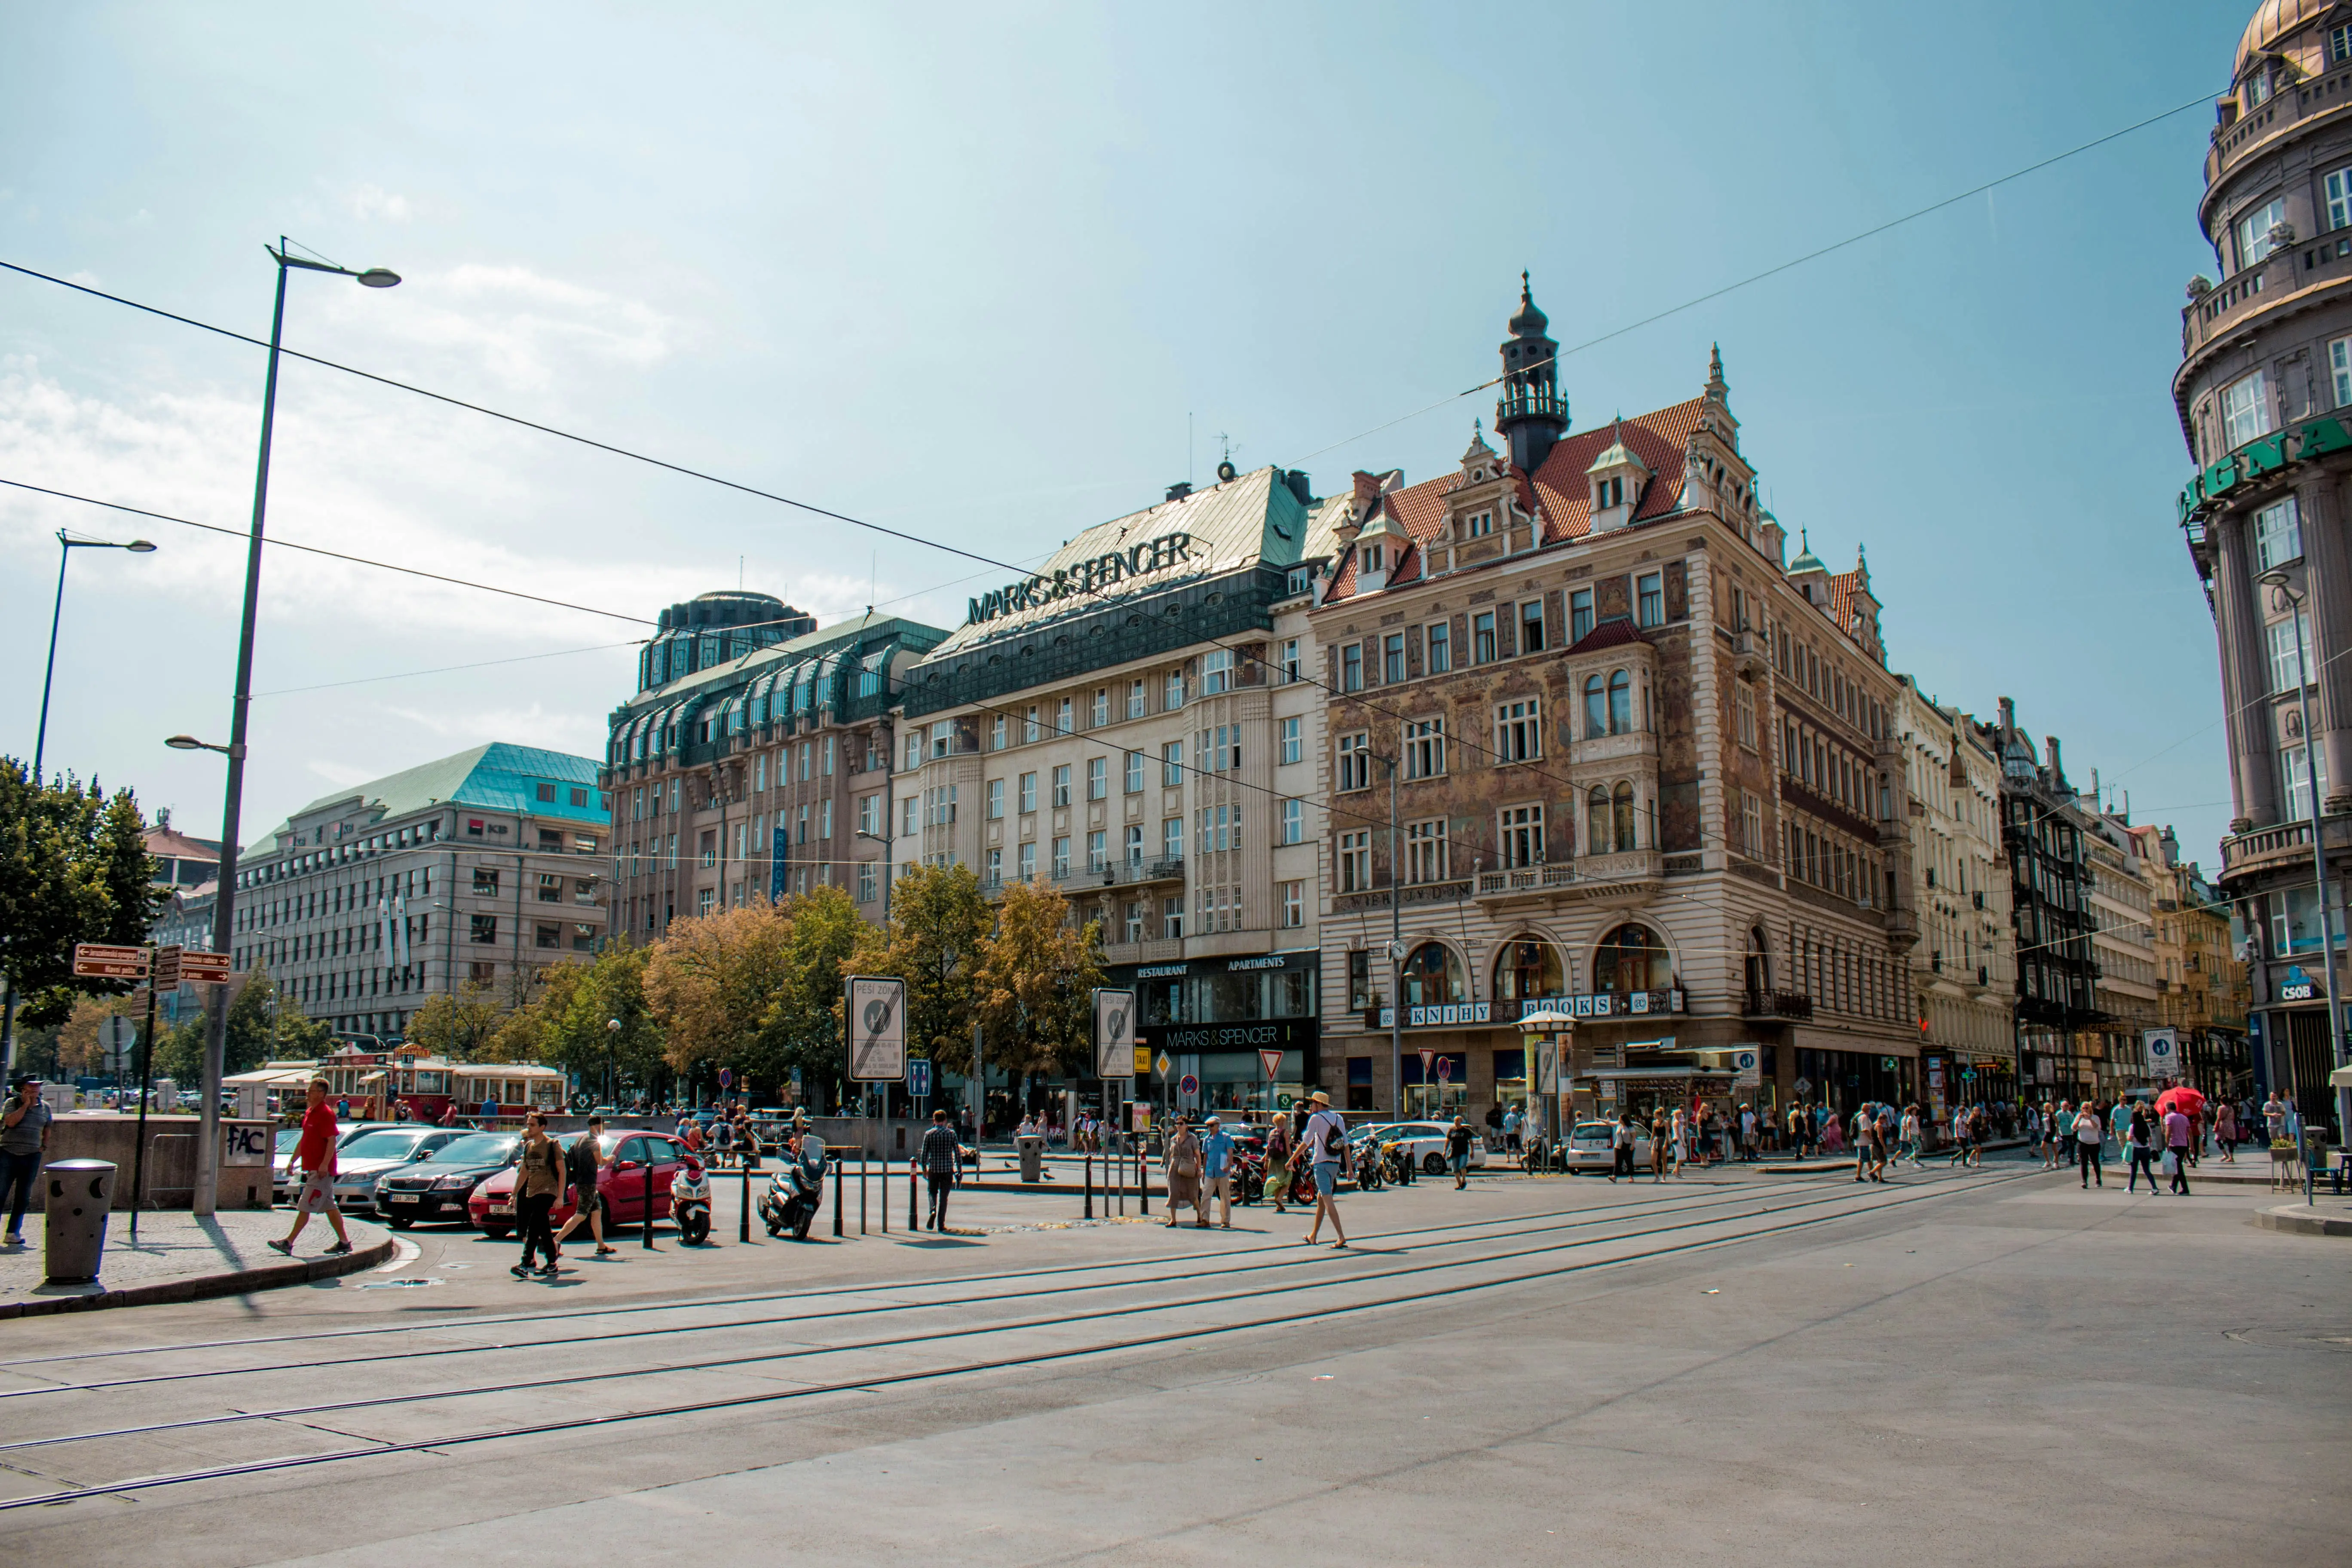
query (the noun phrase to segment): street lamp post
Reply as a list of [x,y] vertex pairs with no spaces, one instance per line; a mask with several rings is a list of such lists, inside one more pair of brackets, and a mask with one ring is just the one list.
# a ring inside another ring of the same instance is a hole
[[[290,256],[283,235],[277,249],[267,249],[278,268],[241,617],[228,745],[221,749],[227,759],[212,951],[224,953],[233,951],[235,883],[254,644],[274,416],[288,272],[291,268],[346,276],[371,289],[391,288],[402,281],[396,273],[379,268],[358,270]],[[219,1160],[218,1090],[224,1065],[228,986],[214,986],[208,1013],[203,1075],[202,1121],[193,1212],[201,1217],[214,1214]]]
[[[156,547],[145,539],[123,542],[73,538],[62,529],[55,535],[61,548],[59,573],[55,600],[30,783],[37,791],[44,782],[46,727],[48,713],[68,563],[73,548],[119,549],[140,554],[152,552]],[[0,1064],[13,1076],[16,1054],[14,1026],[15,990],[12,973],[0,983]]]
[[1391,934],[1387,952],[1391,982],[1390,998],[1391,1059],[1391,1117],[1398,1121],[1405,1121],[1402,1079],[1402,1040],[1405,950],[1401,932],[1401,891],[1403,868],[1400,858],[1397,758],[1375,753],[1387,771],[1391,782],[1389,827]]
[[[2297,690],[2309,800],[2309,817],[2320,922],[2320,955],[2329,1034],[2331,1067],[2346,1065],[2344,1026],[2334,957],[2328,877],[2323,837],[2317,742],[2310,717],[2308,670],[2305,667],[2305,595],[2293,585],[2293,573],[2284,566],[2261,574],[2261,578],[2293,611],[2297,664]],[[2338,1089],[2338,1127],[2352,1136],[2352,1089]]]
[[608,1065],[606,1103],[614,1106],[617,1112],[617,1041],[623,1027],[622,1020],[616,1017],[608,1020],[606,1026],[608,1040]]

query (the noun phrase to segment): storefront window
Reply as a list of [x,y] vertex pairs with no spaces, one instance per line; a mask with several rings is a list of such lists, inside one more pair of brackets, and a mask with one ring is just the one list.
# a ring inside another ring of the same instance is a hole
[[1454,1005],[1467,1000],[1467,989],[1462,965],[1452,951],[1441,943],[1428,942],[1409,953],[1403,970],[1402,994],[1405,1006]]
[[1180,977],[1148,978],[1139,983],[1141,1022],[1146,1025],[1166,1025],[1192,1022],[1185,1005],[1186,997],[1183,981]]
[[1497,1001],[1526,1000],[1560,995],[1566,989],[1559,952],[1553,944],[1535,939],[1524,938],[1504,942],[1496,964],[1493,993]]
[[1615,929],[1603,938],[1594,956],[1593,983],[1596,993],[1621,994],[1664,988],[1670,983],[1670,962],[1663,942],[1645,927],[1629,922]]

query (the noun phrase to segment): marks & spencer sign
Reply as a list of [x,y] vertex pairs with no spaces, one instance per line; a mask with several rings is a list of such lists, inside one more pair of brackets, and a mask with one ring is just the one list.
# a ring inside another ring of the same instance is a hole
[[982,623],[1003,616],[1045,605],[1077,594],[1094,592],[1129,578],[1145,576],[1192,559],[1191,535],[1180,531],[1137,544],[1122,552],[1113,552],[1006,585],[969,601],[967,625]]

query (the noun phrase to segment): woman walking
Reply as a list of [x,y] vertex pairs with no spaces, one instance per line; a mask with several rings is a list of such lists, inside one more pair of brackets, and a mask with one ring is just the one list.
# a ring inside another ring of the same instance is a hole
[[[514,1188],[518,1218],[523,1239],[522,1258],[509,1270],[519,1279],[536,1274],[542,1279],[554,1279],[558,1272],[559,1253],[550,1225],[551,1211],[565,1184],[565,1170],[562,1149],[546,1135],[542,1114],[535,1110],[528,1113]],[[542,1263],[534,1270],[534,1253],[543,1256]]]
[[1293,1151],[1288,1117],[1276,1116],[1270,1126],[1265,1145],[1265,1195],[1272,1200],[1277,1215],[1286,1213],[1286,1202],[1291,1188],[1293,1171],[1290,1161]]
[[1678,1179],[1682,1173],[1685,1159],[1685,1142],[1687,1135],[1687,1126],[1685,1110],[1677,1107],[1672,1113],[1669,1136],[1672,1174]]
[[1187,1120],[1179,1119],[1168,1142],[1163,1160],[1167,1186],[1168,1228],[1177,1228],[1179,1205],[1190,1205],[1195,1213],[1197,1228],[1210,1227],[1201,1193],[1202,1151]]
[[2235,1110],[2228,1100],[2217,1101],[2213,1110],[2215,1139],[2222,1163],[2234,1164],[2234,1148],[2238,1139]]

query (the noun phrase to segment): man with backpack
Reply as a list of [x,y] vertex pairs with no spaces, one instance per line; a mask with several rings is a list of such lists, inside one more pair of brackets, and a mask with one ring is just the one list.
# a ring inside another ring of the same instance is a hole
[[1347,1242],[1336,1205],[1336,1189],[1347,1152],[1345,1120],[1331,1108],[1328,1094],[1319,1089],[1307,1097],[1313,1109],[1307,1121],[1302,1140],[1309,1163],[1316,1194],[1315,1220],[1304,1243],[1317,1245],[1323,1222],[1328,1216],[1336,1233],[1335,1248],[1345,1248]]

